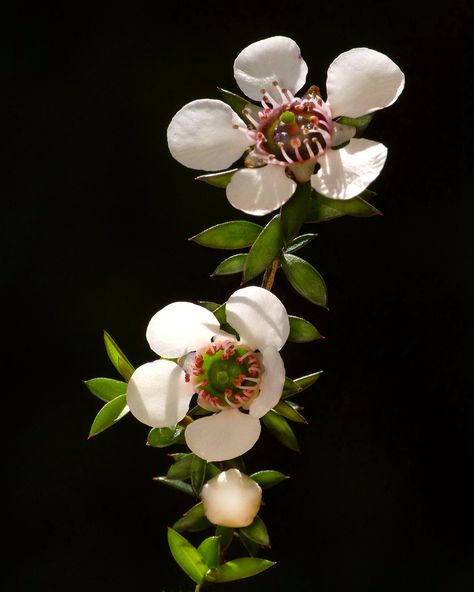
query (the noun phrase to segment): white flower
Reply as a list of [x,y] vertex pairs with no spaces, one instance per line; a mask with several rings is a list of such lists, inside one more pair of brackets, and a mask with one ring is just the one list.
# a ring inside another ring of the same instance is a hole
[[259,418],[266,414],[280,399],[285,377],[285,368],[279,352],[289,336],[289,319],[283,304],[274,294],[260,287],[250,286],[236,291],[226,302],[227,321],[240,335],[239,341],[232,335],[222,332],[215,316],[205,308],[188,302],[175,302],[163,308],[152,317],[147,329],[147,339],[152,350],[165,358],[177,358],[178,362],[162,359],[145,364],[136,369],[128,384],[127,401],[131,412],[138,419],[151,427],[166,427],[176,424],[186,415],[193,394],[198,393],[197,403],[214,414],[196,420],[187,426],[185,433],[187,445],[195,454],[209,461],[227,460],[241,455],[250,449],[258,440],[261,429]]
[[[305,83],[308,69],[297,45],[291,38],[276,36],[253,43],[240,53],[234,63],[234,74],[238,85],[248,97],[261,102],[262,108],[249,104],[243,114],[249,125],[222,101],[208,99],[196,100],[184,106],[173,118],[168,129],[168,145],[173,157],[186,166],[194,169],[218,171],[229,167],[247,151],[246,166],[234,173],[226,190],[228,200],[236,208],[252,215],[264,215],[280,207],[292,196],[296,188],[296,181],[303,182],[310,180],[314,189],[325,196],[336,199],[349,199],[359,194],[377,177],[384,165],[388,149],[383,144],[365,139],[353,139],[355,128],[337,123],[339,116],[359,117],[391,105],[403,90],[405,77],[398,66],[384,54],[367,48],[356,48],[339,55],[329,67],[327,77],[327,100],[323,101],[318,87],[312,86],[302,98],[293,96]],[[349,141],[345,147],[334,149]]]
[[205,514],[209,521],[216,525],[236,528],[251,525],[261,506],[262,489],[255,481],[234,468],[223,472],[208,481],[203,487],[201,493]]

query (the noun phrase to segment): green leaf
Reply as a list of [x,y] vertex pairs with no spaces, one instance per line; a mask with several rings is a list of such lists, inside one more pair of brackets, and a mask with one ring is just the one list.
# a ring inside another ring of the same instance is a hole
[[193,453],[185,454],[178,460],[174,464],[170,466],[166,476],[169,479],[177,479],[182,480],[189,479],[191,472],[192,463],[195,457]]
[[254,120],[259,121],[258,113],[260,108],[252,103],[249,102],[244,98],[236,94],[218,87],[218,89],[224,101],[242,118],[248,123],[252,123],[246,116],[243,112],[244,109],[248,109],[251,115]]
[[356,128],[356,132],[355,137],[357,138],[361,137],[370,123],[375,113],[371,113],[356,118],[352,118],[344,116],[338,119],[337,122],[341,124],[346,125],[352,126]]
[[220,560],[220,536],[212,536],[203,540],[197,549],[202,556],[207,565],[211,568],[218,567]]
[[214,464],[210,462],[208,462],[206,468],[206,480],[208,480],[216,476],[221,473],[221,470]]
[[96,378],[84,381],[84,383],[91,393],[103,401],[108,402],[120,395],[126,394],[127,388],[127,383],[125,382],[107,378]]
[[206,301],[198,301],[199,305],[209,310],[213,313],[220,324],[222,325],[226,323],[226,317],[225,304],[219,304],[214,302]]
[[175,560],[181,568],[195,583],[199,584],[203,582],[209,568],[202,556],[194,546],[181,535],[171,528],[168,528],[168,542],[170,550]]
[[374,197],[375,193],[369,190],[364,190],[360,195],[348,200],[340,200],[328,198],[313,191],[313,197],[310,201],[310,206],[307,215],[306,222],[321,222],[326,221],[346,215],[357,217],[369,217],[382,214],[381,212],[367,201]]
[[116,369],[122,376],[128,382],[134,371],[134,368],[119,347],[108,333],[104,330],[104,340],[106,351],[112,363]]
[[256,239],[249,252],[245,264],[243,274],[243,282],[246,282],[254,278],[264,271],[271,264],[273,260],[279,257],[283,244],[280,222],[280,215],[275,215],[261,232]]
[[147,445],[159,448],[167,447],[182,442],[182,437],[184,429],[180,424],[165,428],[152,428],[148,435],[147,441]]
[[299,236],[293,239],[285,250],[286,253],[293,253],[299,250],[314,240],[317,236],[317,234],[312,233],[308,233]]
[[294,433],[292,429],[284,417],[283,417],[271,409],[267,414],[262,417],[262,421],[272,434],[285,446],[297,452],[300,452],[299,446]]
[[226,188],[230,182],[232,177],[239,169],[236,168],[231,170],[215,173],[203,175],[196,177],[196,180],[201,181],[213,186],[220,188]]
[[213,276],[218,275],[228,275],[242,272],[244,268],[245,262],[247,257],[247,253],[240,253],[231,256],[222,261],[216,268],[211,275]]
[[323,307],[327,307],[327,294],[325,282],[320,274],[311,264],[297,256],[289,254],[285,254],[282,261],[282,268],[288,280],[295,290],[309,301]]
[[238,558],[227,562],[214,569],[209,570],[206,576],[206,581],[218,583],[228,582],[242,579],[256,575],[275,565],[275,563],[261,558]]
[[281,224],[284,241],[287,245],[296,237],[306,219],[309,206],[312,188],[310,183],[298,184],[295,192],[291,198],[281,207]]
[[270,470],[261,470],[248,476],[255,481],[263,488],[269,488],[275,486],[285,480],[289,478],[289,477],[278,471]]
[[323,338],[322,336],[316,328],[308,321],[300,317],[289,315],[290,329],[290,333],[288,337],[288,341],[298,343],[304,343]]
[[222,552],[228,549],[232,542],[234,531],[234,529],[232,528],[221,526],[217,526],[215,531],[216,535],[220,537]]
[[199,496],[202,488],[205,481],[206,475],[206,468],[207,462],[195,454],[191,462],[191,484],[196,496]]
[[195,405],[188,413],[189,416],[196,417],[194,416],[200,417],[208,415],[210,415],[212,412],[205,409],[198,405]]
[[235,533],[235,535],[242,544],[247,551],[249,555],[253,557],[257,555],[260,550],[260,546],[251,539],[246,536],[243,532],[240,531]]
[[229,459],[223,462],[226,470],[233,468],[235,468],[242,472],[242,473],[246,473],[246,469],[245,462],[243,456],[239,456],[232,459]]
[[257,515],[254,519],[252,523],[248,526],[240,528],[240,532],[244,533],[247,537],[259,545],[269,547],[270,543],[269,537],[266,525],[261,518]]
[[187,494],[194,497],[194,493],[192,488],[190,484],[184,481],[180,480],[169,479],[165,476],[156,477],[152,480],[157,481],[169,487]]
[[105,404],[95,418],[91,427],[89,435],[89,438],[93,437],[107,429],[113,425],[121,419],[128,413],[129,409],[127,405],[126,395],[120,395]]
[[300,390],[296,383],[294,381],[287,377],[285,377],[285,379],[282,393],[282,397],[290,396],[299,392]]
[[292,381],[292,386],[287,385],[286,380],[284,386],[282,398],[284,399],[293,396],[294,394],[301,393],[312,385],[321,375],[324,371],[319,371],[296,379]]
[[238,249],[251,246],[262,230],[261,226],[252,222],[240,220],[242,221],[230,221],[215,225],[190,238],[193,241],[203,246],[220,249]]
[[203,530],[209,527],[211,524],[204,514],[204,507],[202,502],[199,502],[187,511],[173,526],[174,529],[179,532],[183,531],[196,532]]
[[288,402],[284,401],[280,401],[273,409],[282,416],[291,421],[308,424],[306,419],[292,406]]

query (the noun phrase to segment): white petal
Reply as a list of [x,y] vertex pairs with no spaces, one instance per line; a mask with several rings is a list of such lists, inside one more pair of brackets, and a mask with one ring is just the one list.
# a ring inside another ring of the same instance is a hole
[[358,117],[386,107],[394,103],[404,88],[404,75],[398,66],[386,55],[368,48],[355,48],[340,55],[329,65],[327,80],[327,93],[328,101],[333,117],[344,115],[350,117]]
[[293,194],[297,184],[286,176],[284,167],[276,165],[268,165],[260,168],[248,168],[237,171],[232,177],[226,189],[226,195],[232,206],[246,213],[259,216],[267,214],[277,209],[287,201]]
[[287,312],[283,304],[272,292],[257,286],[249,286],[232,293],[226,304],[226,316],[229,323],[239,334],[242,342],[254,349],[262,350],[270,345],[280,350],[287,340],[289,333],[289,321]]
[[259,418],[264,415],[278,403],[281,397],[285,378],[285,368],[281,357],[276,348],[271,346],[266,348],[262,351],[262,355],[264,370],[261,380],[259,396],[251,403],[249,410],[251,415]]
[[[191,102],[184,106],[173,118],[168,128],[167,136],[169,149],[173,157],[182,164],[190,168],[213,171],[217,171],[228,167],[237,160],[251,143],[246,134],[246,125],[230,107],[219,100],[204,99]],[[241,129],[235,129],[233,125],[237,125]]]
[[181,368],[171,361],[165,360],[158,360],[144,365],[137,368],[130,379],[127,389],[127,402],[131,412],[138,420],[149,426],[156,427],[166,427],[174,425],[186,415],[194,390],[191,384],[185,382],[185,375]]
[[262,495],[262,488],[253,480],[234,468],[222,472],[211,479],[203,486],[201,493],[205,515],[213,524],[236,528],[248,526],[252,523],[260,508]]
[[243,413],[238,410],[229,408],[211,416],[198,419],[187,426],[185,433],[186,442],[191,451],[200,457],[208,461],[220,461],[232,459],[243,454],[252,448],[259,438],[261,428],[259,419]]
[[365,139],[353,139],[347,146],[338,150],[329,150],[317,160],[321,167],[317,173],[311,177],[311,184],[316,191],[327,197],[335,199],[349,199],[358,195],[378,176],[384,165],[387,154],[387,149],[383,144]]
[[152,350],[159,355],[172,358],[181,356],[191,351],[195,351],[209,343],[213,335],[219,331],[220,326],[214,315],[208,310],[203,307],[187,302],[175,302],[158,311],[151,319],[147,329],[146,336]]
[[234,63],[234,75],[238,85],[247,96],[255,100],[260,100],[262,96],[261,90],[264,89],[281,103],[281,96],[272,84],[276,80],[282,88],[287,88],[294,94],[305,84],[308,68],[301,55],[300,48],[291,38],[280,36],[275,36],[254,43],[244,49],[237,57]]

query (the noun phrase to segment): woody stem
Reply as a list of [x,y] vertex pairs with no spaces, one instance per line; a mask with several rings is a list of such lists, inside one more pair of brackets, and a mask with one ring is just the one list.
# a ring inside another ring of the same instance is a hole
[[275,279],[276,273],[280,265],[280,258],[276,258],[266,269],[263,278],[262,282],[261,287],[271,291],[273,284]]

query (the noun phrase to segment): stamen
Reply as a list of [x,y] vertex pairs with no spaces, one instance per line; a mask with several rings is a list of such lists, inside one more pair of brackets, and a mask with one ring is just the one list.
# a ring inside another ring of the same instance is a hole
[[305,139],[304,142],[305,145],[308,153],[310,156],[310,158],[315,158],[315,155],[312,149],[311,148],[309,139]]
[[288,163],[293,163],[294,161],[289,157],[284,148],[284,146],[283,142],[278,142],[278,145],[283,156]]
[[288,88],[282,88],[281,91],[286,97],[290,103],[294,98],[294,95],[290,92]]
[[250,113],[250,110],[246,108],[244,108],[242,112],[245,116],[256,128],[259,126],[259,122],[256,121]]
[[[278,82],[276,80],[272,82],[272,84],[279,92],[284,102],[288,100],[288,96],[283,91]],[[288,91],[288,89],[284,89],[287,91]]]
[[300,138],[293,138],[291,141],[291,146],[294,148],[296,156],[298,160],[298,161],[303,162],[304,160],[299,151],[299,147],[301,146],[301,141],[298,139]]

